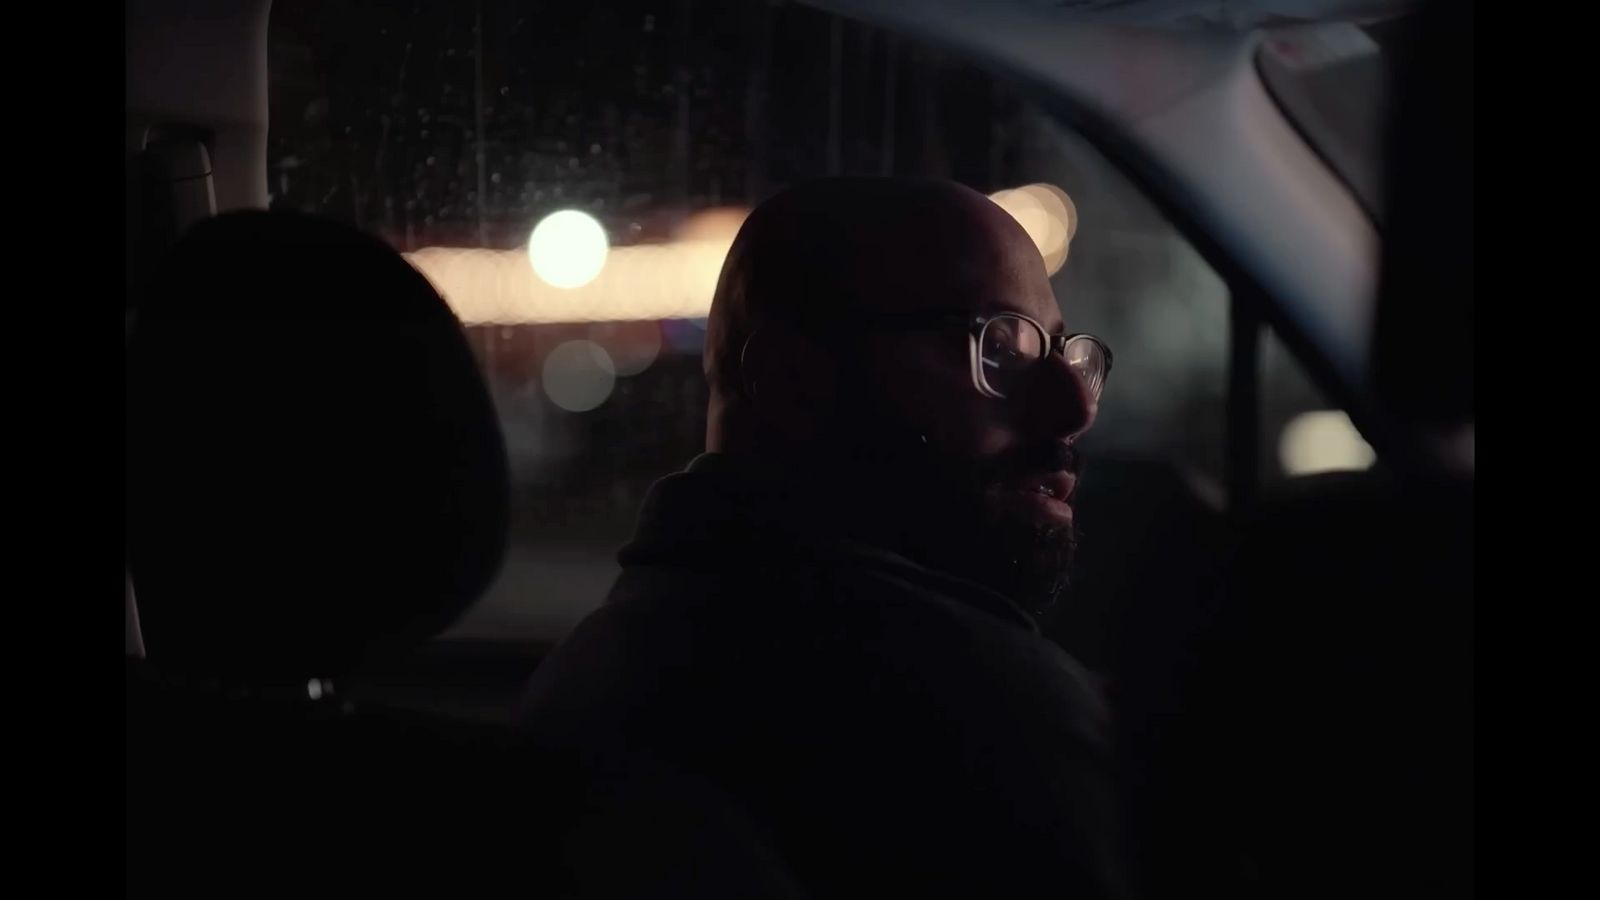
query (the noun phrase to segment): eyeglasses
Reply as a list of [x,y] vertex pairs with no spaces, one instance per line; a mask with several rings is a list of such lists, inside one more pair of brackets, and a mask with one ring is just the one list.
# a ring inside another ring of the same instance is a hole
[[1102,340],[1085,333],[1051,335],[1038,321],[1019,313],[1002,313],[990,316],[939,315],[931,316],[887,316],[869,319],[874,328],[907,329],[963,326],[969,330],[971,375],[976,389],[985,396],[1001,399],[1016,395],[1038,365],[1046,361],[1051,353],[1060,353],[1084,384],[1090,400],[1097,403],[1112,365],[1112,353]]

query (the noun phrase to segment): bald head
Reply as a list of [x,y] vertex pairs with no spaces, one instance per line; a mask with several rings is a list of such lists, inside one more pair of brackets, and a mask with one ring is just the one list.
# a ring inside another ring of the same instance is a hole
[[1049,288],[1041,257],[1029,237],[1011,216],[977,191],[952,182],[915,179],[827,178],[790,188],[764,203],[747,218],[724,263],[708,322],[705,369],[713,391],[735,399],[742,390],[741,356],[750,334],[767,321],[814,326],[824,338],[831,327],[847,327],[851,314],[911,312],[936,309],[966,311],[998,294],[1031,295],[1031,300],[1049,299]]
[[[770,199],[747,218],[725,262],[709,320],[705,364],[711,390],[706,447],[762,464],[826,500],[828,521],[879,522],[904,553],[1045,604],[1059,592],[1073,543],[1070,502],[1077,481],[1072,442],[1093,421],[1094,403],[1086,383],[1062,353],[1043,354],[1021,371],[1014,366],[1028,352],[998,336],[995,348],[979,347],[991,321],[1018,323],[1024,316],[1052,336],[1066,329],[1038,249],[1011,216],[981,194],[953,183],[920,180],[849,178],[809,182]],[[988,365],[1024,372],[1003,395],[988,390]]]

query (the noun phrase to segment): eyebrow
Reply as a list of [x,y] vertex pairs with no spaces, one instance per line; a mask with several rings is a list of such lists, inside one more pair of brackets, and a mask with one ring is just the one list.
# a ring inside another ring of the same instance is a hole
[[989,316],[1004,313],[1023,315],[1036,319],[1050,334],[1068,334],[1064,320],[1058,312],[1053,324],[1050,320],[1039,319],[1022,309],[1004,306],[985,306],[976,313],[976,315]]
[[[974,310],[970,308],[964,309],[942,308],[919,311],[859,314],[862,320],[882,324],[912,324],[946,322],[970,322],[975,318],[989,318],[1002,314],[1012,314],[1033,317],[1022,310],[1006,307],[993,306]],[[1055,326],[1045,322],[1039,322],[1051,335],[1067,334],[1065,323],[1057,314]]]

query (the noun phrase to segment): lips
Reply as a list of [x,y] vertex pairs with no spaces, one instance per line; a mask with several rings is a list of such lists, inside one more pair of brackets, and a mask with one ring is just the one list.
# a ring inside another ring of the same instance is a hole
[[1071,524],[1073,517],[1071,502],[1076,488],[1076,478],[1070,472],[1036,472],[1023,479],[1014,480],[1006,485],[1005,493],[1012,499],[1004,503],[1036,523],[1054,524]]
[[1031,490],[1037,493],[1065,503],[1070,503],[1076,488],[1076,477],[1068,472],[1063,471],[1045,474],[1029,479],[1028,484]]

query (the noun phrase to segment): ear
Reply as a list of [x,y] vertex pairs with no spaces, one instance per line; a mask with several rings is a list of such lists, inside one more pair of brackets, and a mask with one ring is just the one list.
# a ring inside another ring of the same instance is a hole
[[744,396],[764,427],[791,440],[802,441],[817,438],[837,410],[840,381],[840,362],[836,354],[812,336],[800,330],[780,324],[767,324],[756,329],[747,340],[742,352],[740,369]]

